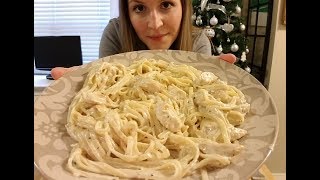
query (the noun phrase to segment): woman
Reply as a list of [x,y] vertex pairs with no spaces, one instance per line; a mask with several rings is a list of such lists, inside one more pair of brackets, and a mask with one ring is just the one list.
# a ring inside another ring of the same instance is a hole
[[199,34],[193,42],[192,37],[192,32],[191,11],[192,8],[191,1],[175,0],[169,0],[165,1],[155,0],[151,1],[145,0],[142,1],[130,0],[119,1],[120,9],[119,7],[120,14],[119,18],[110,20],[109,24],[105,29],[101,39],[99,55],[100,58],[106,56],[122,52],[128,52],[136,50],[157,49],[170,49],[190,51],[203,53],[211,55],[211,50],[210,43],[207,37],[202,33]]
[[[188,0],[119,0],[119,18],[115,18],[110,20],[104,31],[100,42],[99,51],[99,58],[120,53],[141,50],[171,49],[176,50],[192,51],[209,55],[211,55],[211,47],[209,39],[205,36],[204,32],[198,33],[192,38],[192,24],[191,20],[192,8],[192,2]],[[76,68],[77,67],[67,68],[58,67],[51,70],[51,74],[54,79],[60,78],[63,74]],[[221,55],[220,58],[229,62],[233,63],[236,59],[233,54]]]

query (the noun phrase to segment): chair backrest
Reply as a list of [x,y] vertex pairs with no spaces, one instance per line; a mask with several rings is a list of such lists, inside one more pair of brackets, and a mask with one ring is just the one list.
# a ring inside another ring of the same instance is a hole
[[34,55],[35,65],[36,69],[43,70],[50,70],[55,67],[70,67],[84,64],[83,63],[82,56],[81,41],[80,36],[35,36],[34,39]]

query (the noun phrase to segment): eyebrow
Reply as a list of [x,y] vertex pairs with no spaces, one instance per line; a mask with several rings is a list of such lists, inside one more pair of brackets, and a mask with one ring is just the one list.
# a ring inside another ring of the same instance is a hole
[[129,0],[128,4],[135,2],[136,3],[144,3],[139,0]]

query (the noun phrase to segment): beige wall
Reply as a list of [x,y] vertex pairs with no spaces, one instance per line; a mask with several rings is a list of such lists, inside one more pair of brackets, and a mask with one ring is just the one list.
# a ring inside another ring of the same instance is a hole
[[266,162],[266,164],[272,173],[286,173],[286,26],[282,24],[283,18],[283,12],[284,0],[275,0],[274,3],[272,19],[273,19],[271,33],[269,50],[268,61],[266,76],[265,85],[268,89],[276,104],[279,115],[279,123],[280,125],[278,137],[274,150],[269,157]]

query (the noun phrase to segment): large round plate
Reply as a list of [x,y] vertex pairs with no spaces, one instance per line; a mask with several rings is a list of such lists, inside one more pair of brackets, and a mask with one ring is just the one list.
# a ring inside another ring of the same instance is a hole
[[[240,179],[247,179],[256,171],[257,171],[273,150],[278,132],[278,117],[276,107],[270,95],[263,85],[250,74],[234,65],[224,62],[216,57],[190,52],[183,51],[165,50],[156,51],[148,50],[125,53],[109,56],[81,66],[78,70],[68,73],[58,80],[54,81],[50,86],[45,89],[39,97],[35,99],[34,110],[34,161],[35,165],[46,178],[70,180],[73,179],[87,179],[85,178],[77,178],[67,171],[65,167],[68,156],[71,149],[70,144],[75,143],[67,133],[65,127],[68,107],[73,97],[81,88],[88,72],[88,68],[94,64],[102,61],[115,62],[120,62],[127,66],[133,61],[143,58],[151,58],[182,63],[193,66],[202,71],[209,71],[214,73],[222,80],[240,89],[245,95],[247,100],[251,105],[251,109],[241,127],[248,131],[248,135],[241,139],[240,143],[244,145],[245,149],[234,159],[230,165],[222,169],[216,170],[209,172],[209,176],[215,179],[231,179],[235,180]],[[185,179],[198,179],[199,175],[194,175]]]

